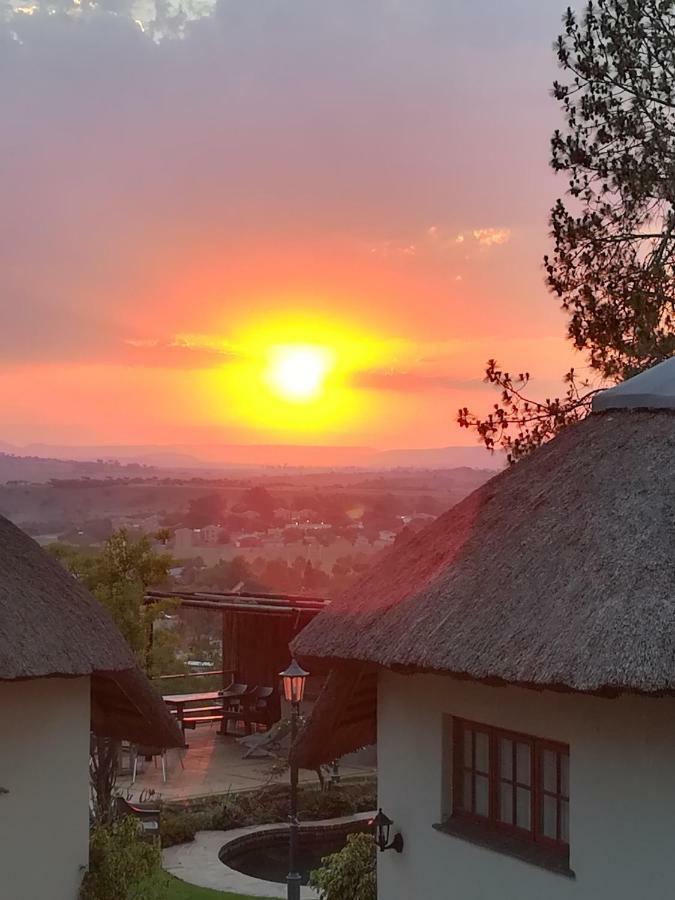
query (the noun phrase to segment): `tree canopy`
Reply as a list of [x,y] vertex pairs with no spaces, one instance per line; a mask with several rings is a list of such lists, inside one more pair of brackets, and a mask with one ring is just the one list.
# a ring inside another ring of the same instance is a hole
[[134,541],[126,530],[121,529],[112,534],[101,550],[81,549],[64,545],[53,545],[52,551],[73,575],[82,581],[107,610],[143,666],[147,665],[151,674],[166,674],[177,670],[174,635],[166,631],[157,631],[150,658],[146,658],[149,630],[153,622],[174,606],[170,601],[143,606],[144,591],[153,586],[160,586],[166,581],[172,560],[169,554],[157,554],[147,536]]

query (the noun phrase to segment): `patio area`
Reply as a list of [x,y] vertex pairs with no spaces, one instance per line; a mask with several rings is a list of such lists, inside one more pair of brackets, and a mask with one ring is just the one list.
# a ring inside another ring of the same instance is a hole
[[[131,774],[125,774],[118,777],[117,785],[123,791],[128,790],[136,801],[144,790],[153,790],[165,800],[171,801],[188,800],[258,788],[270,783],[282,783],[290,778],[287,770],[278,778],[273,771],[277,761],[271,758],[243,758],[247,749],[233,735],[221,736],[216,727],[202,726],[188,733],[189,749],[182,751],[172,750],[167,753],[167,782],[163,783],[161,761],[139,761],[139,769],[135,784],[131,785]],[[340,767],[341,780],[364,777],[375,774],[375,765],[369,765],[371,758],[370,752],[361,762],[361,755],[353,754]],[[301,782],[317,782],[317,773],[311,770],[301,770],[298,777]],[[184,769],[180,764],[179,754],[182,754]]]

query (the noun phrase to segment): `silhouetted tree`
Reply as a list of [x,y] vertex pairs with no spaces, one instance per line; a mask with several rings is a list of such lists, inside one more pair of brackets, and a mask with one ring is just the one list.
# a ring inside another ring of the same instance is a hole
[[171,529],[167,527],[162,527],[158,529],[155,535],[156,540],[164,546],[166,546],[171,539],[172,535]]
[[[176,659],[174,637],[169,631],[158,632],[152,648],[152,652],[148,653],[148,635],[154,621],[176,605],[171,603],[143,604],[144,592],[151,586],[161,585],[166,579],[172,561],[169,555],[155,553],[147,536],[133,541],[125,529],[112,533],[100,552],[83,551],[58,545],[52,551],[72,574],[86,585],[108,611],[143,666],[153,675],[166,670],[165,664]],[[92,792],[92,809],[97,822],[109,822],[113,814],[113,793],[119,756],[118,742],[108,738],[91,736],[90,773]]]
[[201,528],[211,524],[220,524],[224,517],[226,503],[221,495],[217,493],[210,493],[189,501],[188,510],[183,519],[184,526],[190,528]]
[[310,592],[319,592],[326,588],[330,580],[327,574],[319,567],[315,567],[310,560],[307,560],[304,570],[302,584],[304,590]]
[[[568,315],[568,339],[584,354],[598,381],[617,382],[675,354],[675,0],[592,0],[580,16],[568,8],[564,20],[564,32],[557,40],[556,53],[565,77],[554,83],[553,92],[562,109],[566,125],[553,134],[551,165],[555,171],[567,174],[568,198],[556,200],[550,216],[554,251],[544,259],[548,287]],[[462,408],[458,414],[459,425],[474,429],[489,449],[502,445],[513,462],[588,413],[593,392],[589,380],[580,380],[574,369],[566,374],[564,395],[537,403],[526,396],[530,375],[525,370],[515,377],[490,360],[485,379],[501,391],[501,400],[483,420]]]
[[243,493],[236,508],[238,510],[245,511],[249,510],[258,514],[264,522],[271,522],[273,518],[273,513],[276,505],[274,499],[264,487],[256,486],[248,489]]

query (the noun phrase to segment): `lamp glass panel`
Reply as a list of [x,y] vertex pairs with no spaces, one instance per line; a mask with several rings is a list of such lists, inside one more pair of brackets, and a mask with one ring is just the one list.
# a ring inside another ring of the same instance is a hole
[[301,702],[303,698],[304,693],[305,679],[303,676],[296,676],[293,680],[293,697],[295,702]]

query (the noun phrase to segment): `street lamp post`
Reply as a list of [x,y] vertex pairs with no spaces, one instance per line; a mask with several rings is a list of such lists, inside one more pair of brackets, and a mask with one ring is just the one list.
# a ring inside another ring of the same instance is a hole
[[294,658],[291,663],[285,671],[280,673],[282,680],[285,699],[291,704],[291,720],[290,783],[289,836],[289,871],[287,877],[287,900],[300,900],[301,875],[297,870],[297,859],[299,826],[297,812],[298,774],[298,768],[293,750],[297,735],[300,706],[303,699],[306,679],[309,673],[300,667]]

